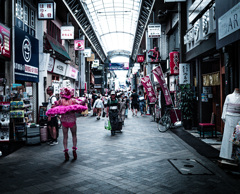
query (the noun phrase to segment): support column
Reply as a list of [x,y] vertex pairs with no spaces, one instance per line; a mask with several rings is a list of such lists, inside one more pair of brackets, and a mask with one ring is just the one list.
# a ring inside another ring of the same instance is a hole
[[199,59],[197,57],[196,62],[196,72],[197,70],[196,75],[197,79],[198,91],[197,89],[198,95],[198,109],[199,111],[198,110],[199,114],[198,119],[201,124],[202,120],[202,102],[201,98],[202,88],[202,79],[201,64]]

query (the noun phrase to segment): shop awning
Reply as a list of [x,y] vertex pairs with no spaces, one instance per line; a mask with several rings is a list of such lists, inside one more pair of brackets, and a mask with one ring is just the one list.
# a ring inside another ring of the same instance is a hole
[[45,36],[47,40],[48,41],[50,46],[55,52],[57,57],[61,58],[63,60],[71,60],[70,56],[69,55],[63,45],[62,45],[56,40],[47,34],[45,34]]

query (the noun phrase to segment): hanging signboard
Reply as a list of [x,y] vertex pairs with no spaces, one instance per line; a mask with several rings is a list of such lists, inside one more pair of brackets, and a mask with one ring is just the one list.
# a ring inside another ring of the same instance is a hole
[[164,3],[168,3],[177,2],[186,2],[186,0],[164,0]]
[[141,54],[142,55],[137,55],[137,62],[140,63],[144,62],[145,58],[145,55]]
[[129,63],[127,62],[123,62],[125,63],[109,63],[108,71],[109,70],[128,70],[129,68]]
[[179,60],[180,62],[179,56],[179,52],[175,51],[169,53],[170,63],[170,74],[174,75],[178,75],[179,73]]
[[77,50],[84,50],[84,40],[74,40],[74,49]]
[[172,102],[169,90],[165,81],[165,77],[162,71],[162,70],[161,66],[159,66],[152,70],[153,73],[156,77],[161,87],[162,88],[166,103],[168,105],[172,104]]
[[38,3],[38,20],[55,20],[56,12],[56,3],[54,2],[40,2],[42,3]]
[[148,26],[148,38],[159,38],[161,35],[161,25],[159,24],[151,24],[149,25]]
[[[74,26],[61,26],[61,39],[74,39]],[[75,44],[75,41],[74,42]]]
[[180,63],[179,66],[179,84],[190,84],[190,64],[186,63]]
[[149,76],[144,76],[146,77],[141,78],[141,82],[145,89],[147,93],[150,103],[155,103],[157,99],[156,98],[155,92],[154,90],[150,79]]
[[1,24],[0,25],[0,57],[1,55],[9,58],[11,57],[10,50],[10,29]]
[[99,65],[99,60],[97,59],[98,60],[94,60],[92,64],[92,68],[97,68]]
[[84,57],[91,57],[91,49],[89,48],[85,48],[83,54]]
[[15,79],[18,80],[33,82],[38,82],[39,80],[39,41],[27,33],[17,27],[15,27],[15,50],[19,52],[15,52],[15,62],[14,67],[15,75]]
[[95,60],[95,54],[93,53],[92,52],[91,57],[87,57],[87,61],[90,61],[88,62],[93,61]]

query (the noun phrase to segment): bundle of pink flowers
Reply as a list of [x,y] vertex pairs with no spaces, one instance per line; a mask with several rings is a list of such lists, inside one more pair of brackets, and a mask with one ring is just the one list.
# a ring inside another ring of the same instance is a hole
[[61,115],[72,111],[77,112],[82,112],[86,110],[87,110],[87,106],[80,105],[78,104],[73,104],[75,105],[63,106],[57,106],[48,110],[46,113],[47,116],[50,116]]

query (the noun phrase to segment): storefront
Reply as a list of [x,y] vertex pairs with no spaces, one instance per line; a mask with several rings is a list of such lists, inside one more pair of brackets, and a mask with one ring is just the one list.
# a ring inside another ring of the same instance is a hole
[[11,73],[10,69],[11,51],[10,53],[11,45],[11,41],[10,28],[0,23],[0,126],[1,124],[0,131],[0,142],[9,141],[10,121],[10,111],[9,107],[10,103],[10,93]]
[[[222,97],[221,91],[222,89],[222,85],[220,81],[220,72],[221,68],[220,51],[216,50],[216,31],[215,8],[215,4],[211,1],[206,2],[198,4],[194,3],[190,6],[188,10],[189,18],[189,22],[188,26],[191,26],[184,37],[184,43],[186,46],[186,54],[185,61],[190,64],[190,71],[191,76],[190,83],[193,88],[194,92],[194,96],[196,100],[196,107],[194,114],[194,126],[198,126],[198,122],[208,123],[210,122],[212,113],[214,113],[215,117],[215,122],[217,131],[221,131],[222,126],[221,119],[221,112],[222,112],[220,104]],[[201,12],[193,11],[201,9]]]

